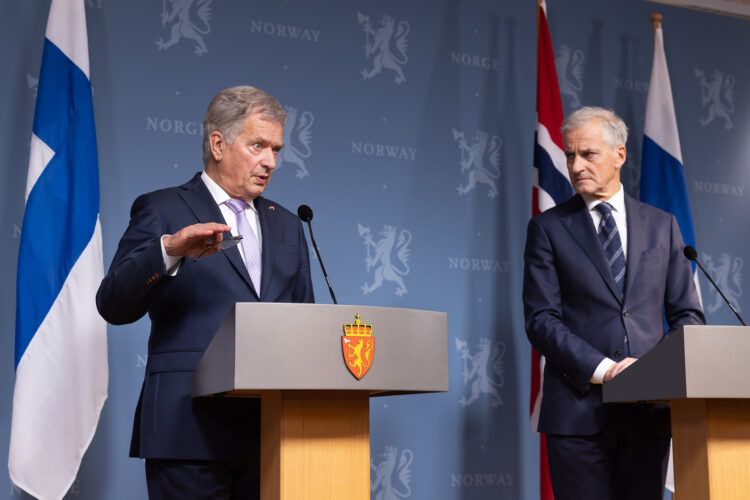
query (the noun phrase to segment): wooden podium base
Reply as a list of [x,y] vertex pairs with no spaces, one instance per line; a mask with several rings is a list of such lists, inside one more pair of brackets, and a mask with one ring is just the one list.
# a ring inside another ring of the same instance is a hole
[[750,497],[750,399],[673,399],[671,403],[676,498],[680,500],[744,500]]
[[370,498],[369,401],[368,391],[286,391],[262,391],[261,440],[261,499],[266,500],[293,500],[312,499],[341,500],[365,500]]

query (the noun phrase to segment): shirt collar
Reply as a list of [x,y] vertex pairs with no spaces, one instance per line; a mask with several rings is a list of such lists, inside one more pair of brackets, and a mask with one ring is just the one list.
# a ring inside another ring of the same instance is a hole
[[625,213],[625,208],[624,189],[621,183],[618,191],[610,198],[606,200],[602,200],[588,195],[581,195],[589,211],[594,210],[597,205],[605,201],[611,205],[612,209],[616,212]]
[[[232,198],[227,194],[225,190],[218,185],[204,170],[201,174],[201,178],[208,189],[214,200],[216,204],[220,206]],[[247,204],[251,210],[256,211],[255,204],[251,202]]]

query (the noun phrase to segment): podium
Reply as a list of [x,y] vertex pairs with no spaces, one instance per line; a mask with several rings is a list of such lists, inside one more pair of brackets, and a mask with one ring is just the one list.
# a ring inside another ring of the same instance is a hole
[[670,402],[673,444],[676,498],[680,500],[713,500],[748,499],[750,494],[750,370],[747,365],[750,351],[750,327],[716,326],[684,326],[665,339],[647,354],[603,386],[603,400],[608,403],[641,401]]
[[[317,498],[350,500],[370,498],[369,397],[439,392],[448,392],[449,386],[446,313],[410,309],[338,305],[272,303],[237,303],[228,314],[200,361],[192,378],[192,397],[261,397],[261,499],[280,500]],[[345,363],[345,325],[353,326],[359,322],[371,327],[375,345],[371,366],[361,379],[355,377]]]

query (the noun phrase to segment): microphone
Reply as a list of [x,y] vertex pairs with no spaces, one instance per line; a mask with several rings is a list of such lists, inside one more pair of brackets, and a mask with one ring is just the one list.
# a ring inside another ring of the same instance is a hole
[[312,209],[308,206],[303,204],[299,206],[297,212],[300,219],[304,222],[308,223],[312,220],[313,216]]
[[319,262],[331,296],[334,304],[338,304],[330,282],[315,241],[313,234],[311,223],[313,216],[312,208],[304,204],[299,206],[297,212],[298,216],[302,221],[307,223],[312,243]]
[[743,326],[747,326],[742,318],[718,286],[697,259],[697,250],[691,246],[685,246],[683,252],[685,257],[689,260],[695,262],[716,290],[738,319]]

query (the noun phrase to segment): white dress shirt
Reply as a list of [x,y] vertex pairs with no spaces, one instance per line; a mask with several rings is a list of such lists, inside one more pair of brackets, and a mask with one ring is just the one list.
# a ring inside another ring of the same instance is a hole
[[[208,189],[228,225],[232,228],[232,235],[238,235],[237,229],[239,225],[236,214],[225,203],[232,198],[215,181],[208,176],[204,170],[201,175],[202,180]],[[249,202],[245,212],[248,222],[255,235],[262,250],[262,236],[258,214],[253,202]],[[168,235],[162,235],[161,250],[167,270],[175,266],[170,275],[175,276],[180,266],[176,264],[183,258],[180,256],[171,256],[167,254],[163,242],[163,237]],[[240,255],[244,263],[245,257],[244,252],[240,251]]]

